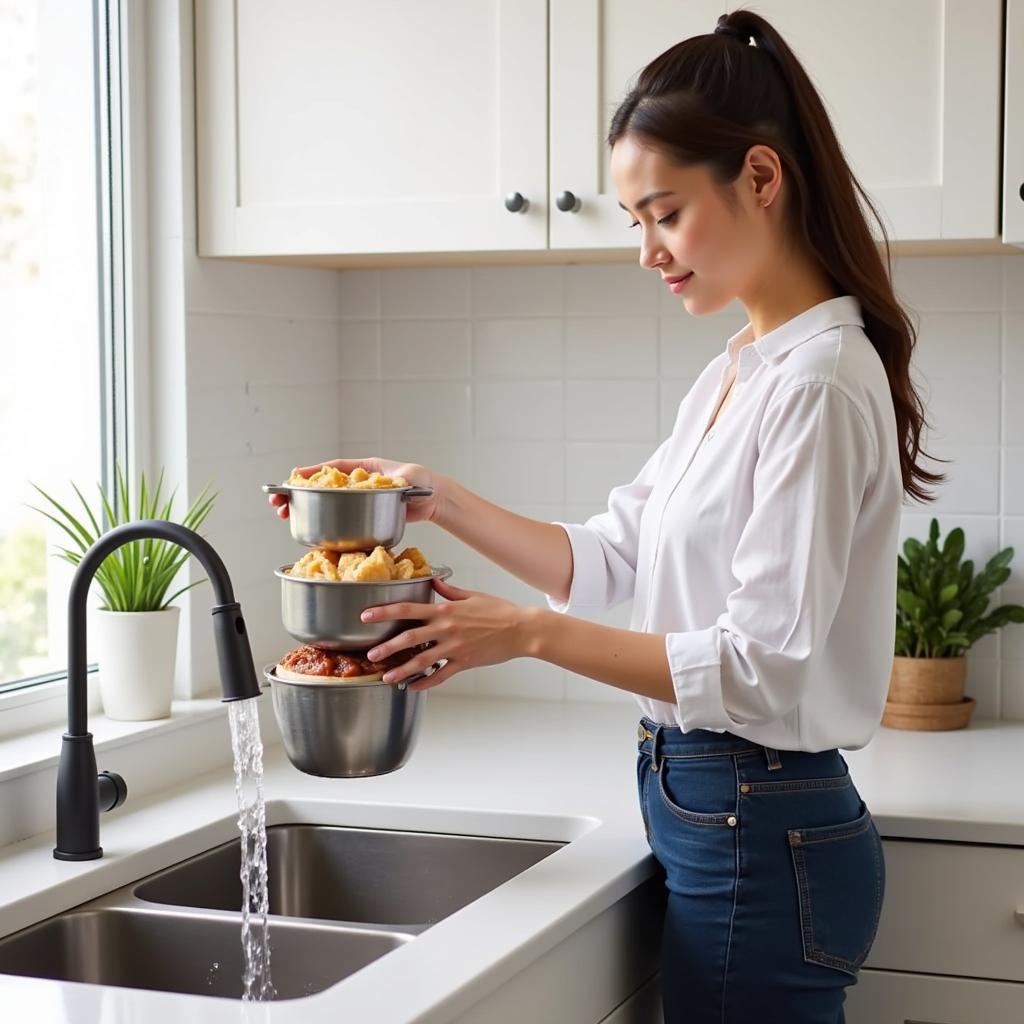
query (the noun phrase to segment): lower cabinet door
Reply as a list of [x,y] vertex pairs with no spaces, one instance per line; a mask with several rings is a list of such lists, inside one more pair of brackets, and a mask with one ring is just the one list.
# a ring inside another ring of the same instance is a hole
[[1008,1024],[1024,1020],[1024,983],[961,978],[862,968],[855,984],[846,989],[845,1024]]
[[598,1024],[664,1024],[661,1000],[660,972],[658,972],[607,1016],[602,1019]]

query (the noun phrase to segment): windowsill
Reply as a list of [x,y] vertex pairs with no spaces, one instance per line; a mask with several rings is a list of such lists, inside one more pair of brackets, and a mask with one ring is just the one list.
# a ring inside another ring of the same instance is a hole
[[[171,717],[165,719],[133,722],[111,720],[98,711],[89,715],[89,731],[93,734],[95,750],[104,752],[159,735],[166,734],[221,715],[226,716],[226,706],[218,697],[172,701]],[[0,782],[56,766],[59,759],[62,735],[66,727],[66,721],[60,721],[20,735],[0,738]]]

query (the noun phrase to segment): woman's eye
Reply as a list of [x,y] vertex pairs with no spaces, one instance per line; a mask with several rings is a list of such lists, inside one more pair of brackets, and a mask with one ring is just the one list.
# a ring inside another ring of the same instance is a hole
[[[677,211],[674,212],[657,221],[658,224],[668,224],[676,218]],[[635,221],[628,226],[631,228],[638,226],[639,222]]]

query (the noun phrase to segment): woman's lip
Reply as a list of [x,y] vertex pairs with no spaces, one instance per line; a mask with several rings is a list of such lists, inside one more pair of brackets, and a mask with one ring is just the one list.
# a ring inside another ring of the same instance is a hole
[[693,272],[689,272],[691,273],[679,278],[672,278],[666,279],[666,282],[673,293],[678,293],[686,284],[693,275]]

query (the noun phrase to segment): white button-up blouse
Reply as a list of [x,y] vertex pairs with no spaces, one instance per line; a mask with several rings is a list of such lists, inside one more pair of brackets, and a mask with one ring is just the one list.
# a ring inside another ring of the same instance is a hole
[[[726,731],[781,750],[860,749],[879,725],[888,688],[894,650],[898,537],[903,493],[895,413],[886,372],[866,333],[857,297],[846,295],[820,302],[754,341],[749,322],[706,367],[680,404],[672,432],[630,482],[612,489],[606,510],[580,524],[563,523],[573,554],[573,577],[567,602],[545,595],[555,612],[597,613],[633,597],[630,629],[664,634],[676,703],[636,696],[643,713],[652,720],[690,730]],[[739,358],[733,396],[713,427],[705,433],[732,364]]]

